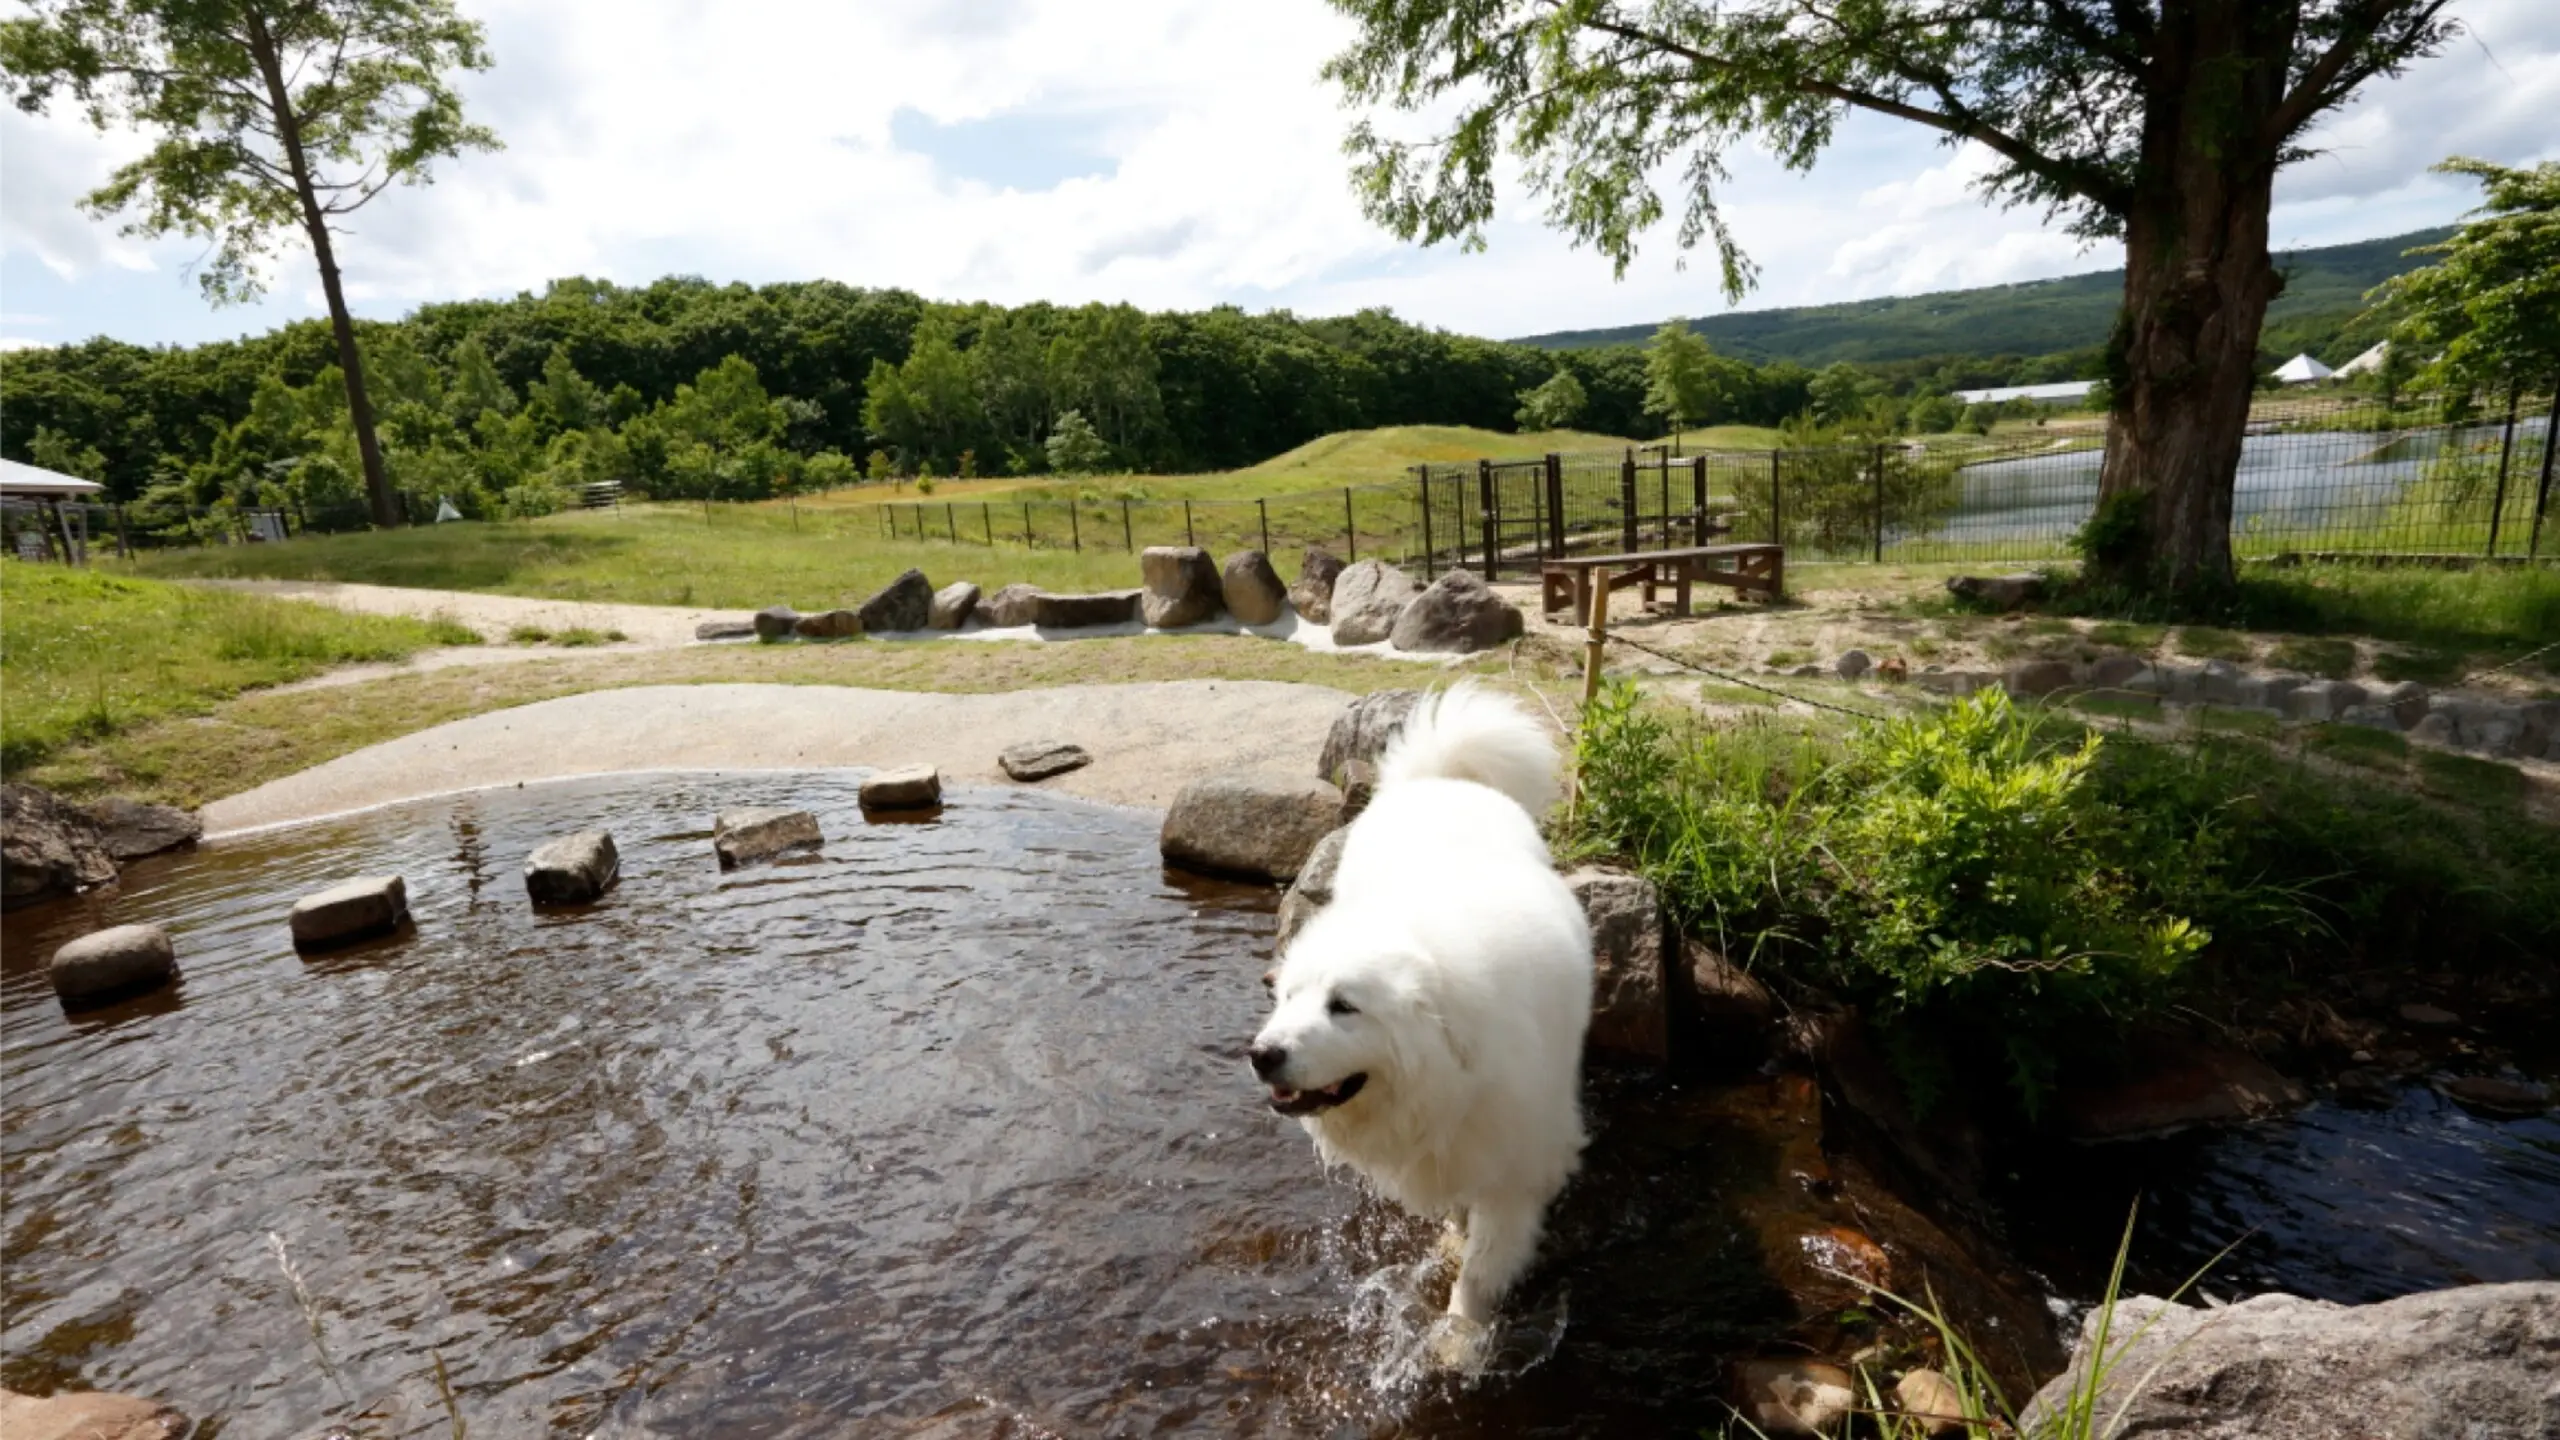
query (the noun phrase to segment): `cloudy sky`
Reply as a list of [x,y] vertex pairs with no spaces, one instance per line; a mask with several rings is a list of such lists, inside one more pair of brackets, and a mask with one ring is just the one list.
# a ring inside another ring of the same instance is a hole
[[[506,151],[445,164],[432,188],[391,192],[358,217],[340,252],[360,313],[393,316],[423,301],[509,294],[577,273],[637,284],[671,272],[753,282],[823,277],[959,300],[1127,301],[1150,309],[1234,304],[1320,315],[1376,305],[1433,325],[1497,336],[1630,323],[1724,309],[1706,256],[1683,270],[1665,232],[1625,279],[1544,229],[1516,189],[1483,254],[1405,246],[1365,223],[1350,196],[1339,145],[1346,118],[1316,72],[1347,30],[1319,0],[858,0],[460,0],[487,25],[496,67],[465,82],[470,109],[504,136]],[[1983,205],[1967,186],[1981,159],[1894,121],[1853,119],[1814,175],[1791,175],[1756,155],[1738,156],[1724,208],[1764,274],[1753,308],[1972,286],[2112,267],[2119,257]],[[2453,219],[2475,194],[2424,170],[2454,152],[2519,164],[2560,155],[2560,0],[2455,0],[2471,34],[2330,118],[2316,139],[2327,153],[2285,172],[2273,226],[2278,245],[2316,245],[2400,232]],[[135,242],[74,204],[140,142],[0,108],[0,346],[54,343],[103,333],[139,342],[182,342],[263,329],[322,309],[304,254],[289,252],[266,301],[212,310],[189,278],[193,241]]]

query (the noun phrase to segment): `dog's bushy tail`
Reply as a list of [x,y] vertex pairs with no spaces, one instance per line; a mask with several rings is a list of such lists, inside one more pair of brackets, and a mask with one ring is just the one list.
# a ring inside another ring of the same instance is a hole
[[1411,779],[1440,778],[1470,781],[1490,787],[1519,803],[1533,818],[1542,817],[1558,798],[1558,751],[1543,728],[1514,700],[1470,682],[1463,682],[1423,699],[1385,750],[1379,765],[1381,788]]

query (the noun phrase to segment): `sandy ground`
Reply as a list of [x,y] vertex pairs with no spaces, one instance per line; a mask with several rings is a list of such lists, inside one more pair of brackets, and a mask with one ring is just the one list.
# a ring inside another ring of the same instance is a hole
[[732,684],[637,687],[576,695],[464,719],[375,745],[206,806],[202,818],[211,837],[446,793],[610,772],[664,769],[784,769],[935,764],[948,784],[1011,784],[997,765],[998,752],[1018,742],[1058,739],[1082,745],[1096,757],[1087,768],[1043,782],[1041,787],[1120,804],[1161,808],[1191,778],[1222,769],[1267,768],[1312,775],[1331,720],[1352,697],[1334,689],[1271,682],[1196,680],[1115,686],[1072,686],[994,694],[937,694],[794,685]]

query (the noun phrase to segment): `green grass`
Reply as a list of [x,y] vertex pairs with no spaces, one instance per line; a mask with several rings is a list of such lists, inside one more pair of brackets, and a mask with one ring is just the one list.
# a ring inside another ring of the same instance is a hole
[[1700,683],[1697,694],[1700,701],[1710,705],[1743,706],[1761,708],[1774,708],[1782,703],[1778,698],[1765,691],[1739,685],[1709,680]]
[[2343,679],[2353,675],[2357,666],[2357,650],[2351,641],[2337,638],[2291,636],[2278,641],[2267,654],[2265,662],[2280,670],[2305,673],[2324,678]]
[[629,637],[619,629],[600,630],[588,627],[574,627],[554,632],[538,625],[521,624],[511,628],[507,636],[512,643],[532,645],[546,644],[570,648],[586,648],[627,641]]
[[2167,630],[2165,626],[2118,621],[2105,621],[2092,626],[2087,633],[2087,638],[2095,645],[2146,654],[2156,651],[2166,638]]
[[2423,786],[2429,793],[2463,804],[2497,812],[2521,810],[2528,789],[2524,774],[2513,766],[2475,757],[2433,750],[2416,751],[2417,769]]
[[[2486,567],[2470,570],[2324,565],[2276,568],[2252,567],[2243,573],[2236,614],[2253,628],[2311,635],[2359,635],[2404,646],[2395,665],[2446,665],[2448,656],[2499,663],[2560,639],[2560,566]],[[2539,662],[2548,674],[2560,675],[2560,651]]]
[[2352,725],[2326,725],[2311,728],[2303,738],[2306,748],[2342,762],[2385,771],[2397,771],[2403,768],[2411,751],[2408,741],[2399,733]]
[[2250,650],[2246,640],[2227,629],[2204,626],[2186,626],[2177,631],[2176,645],[2180,653],[2198,658],[2243,661],[2249,658]]
[[2283,723],[2276,715],[2262,711],[2227,709],[2219,707],[2197,707],[2189,711],[2189,725],[2205,731],[2262,738],[2273,737],[2282,731]]
[[5,680],[6,706],[0,713],[0,762],[13,777],[70,744],[103,740],[148,722],[198,714],[245,690],[297,680],[342,662],[398,661],[430,646],[476,644],[478,635],[457,623],[350,614],[316,604],[11,562],[0,562],[0,680]]
[[2155,695],[2112,694],[2089,692],[2067,696],[2064,703],[2072,709],[2095,716],[2128,719],[2157,719],[2161,711],[2161,700]]

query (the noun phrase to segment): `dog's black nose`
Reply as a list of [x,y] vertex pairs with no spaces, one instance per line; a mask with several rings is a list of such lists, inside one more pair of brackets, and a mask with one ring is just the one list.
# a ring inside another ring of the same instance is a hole
[[1247,1056],[1257,1074],[1267,1080],[1286,1064],[1289,1052],[1283,1047],[1257,1045],[1248,1048]]

